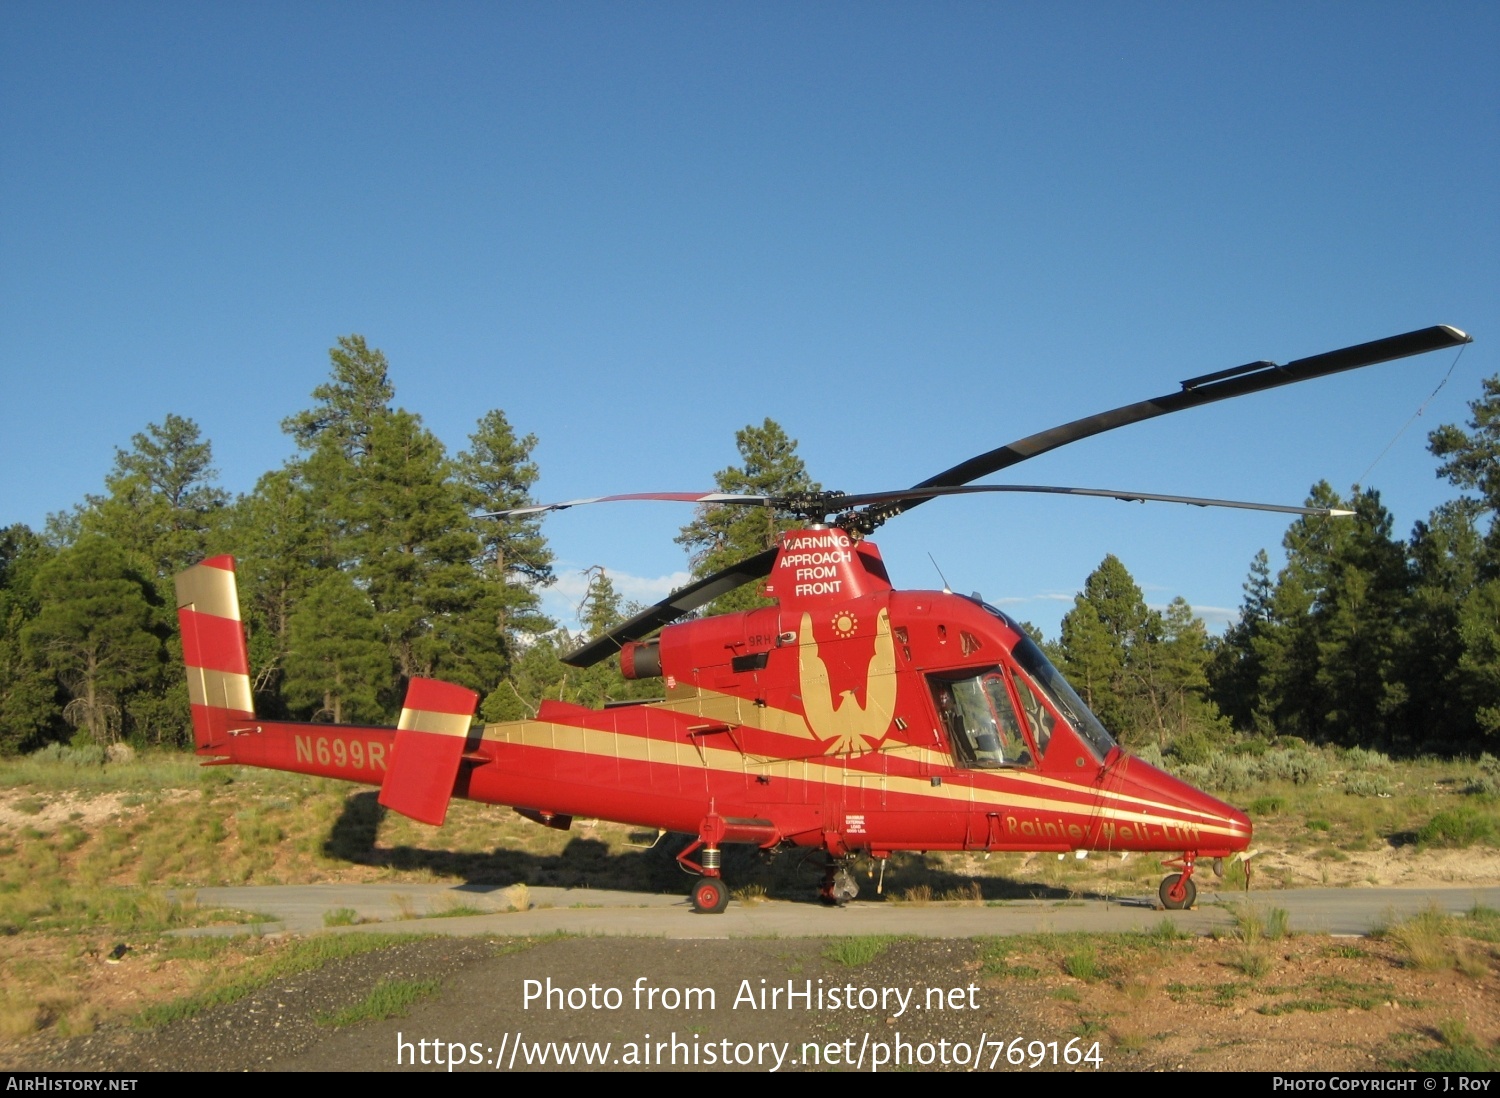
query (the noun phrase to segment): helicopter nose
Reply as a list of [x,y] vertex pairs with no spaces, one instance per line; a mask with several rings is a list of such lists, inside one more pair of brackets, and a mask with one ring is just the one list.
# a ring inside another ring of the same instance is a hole
[[1148,832],[1160,832],[1159,839],[1169,846],[1180,844],[1185,848],[1208,852],[1234,853],[1249,848],[1253,826],[1245,813],[1137,758],[1122,755],[1107,786],[1106,815],[1111,808],[1123,818],[1131,816],[1145,823]]

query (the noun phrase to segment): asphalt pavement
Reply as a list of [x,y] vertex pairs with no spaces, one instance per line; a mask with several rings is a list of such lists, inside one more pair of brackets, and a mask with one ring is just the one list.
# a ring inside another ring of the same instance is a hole
[[535,887],[522,891],[501,886],[392,883],[218,887],[198,889],[194,895],[199,906],[257,913],[264,922],[203,928],[186,933],[260,933],[369,930],[455,935],[541,936],[556,933],[690,939],[857,936],[873,934],[952,938],[1043,932],[1144,930],[1168,917],[1184,931],[1201,935],[1234,925],[1237,906],[1248,903],[1264,911],[1282,908],[1297,932],[1362,935],[1433,906],[1444,912],[1463,913],[1478,905],[1500,909],[1500,887],[1421,889],[1399,888],[1328,888],[1200,894],[1194,910],[1162,912],[1153,897],[999,901],[978,905],[856,901],[842,908],[826,908],[814,902],[732,902],[722,915],[695,914],[684,895]]

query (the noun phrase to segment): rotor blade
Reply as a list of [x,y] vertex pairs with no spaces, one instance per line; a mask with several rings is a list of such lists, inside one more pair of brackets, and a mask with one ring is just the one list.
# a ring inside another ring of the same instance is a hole
[[536,504],[479,514],[477,518],[510,518],[528,516],[558,511],[577,506],[597,503],[629,501],[659,501],[696,503],[735,503],[756,504],[769,502],[772,497],[729,494],[714,492],[650,492],[624,494],[586,498],[546,504]]
[[1323,517],[1337,517],[1352,516],[1355,512],[1344,509],[1271,504],[1200,497],[1182,496],[1121,490],[1055,486],[1007,485],[965,485],[875,493],[851,494],[844,501],[850,508],[886,502],[899,502],[913,498],[929,499],[944,496],[990,493],[1037,493],[1109,498],[1130,502],[1165,502],[1207,507],[1218,507]]
[[[1157,416],[1287,384],[1468,343],[1472,338],[1454,327],[1439,325],[1278,365],[1264,360],[1183,381],[1180,391],[1076,420],[1026,437],[970,459],[913,486],[917,489],[961,486],[1064,445]],[[601,660],[628,641],[641,639],[654,629],[708,603],[735,586],[767,577],[774,566],[775,550],[769,550],[697,582],[565,657],[564,662],[583,667]],[[891,505],[887,518],[935,497],[928,493]]]
[[[969,459],[914,486],[918,488],[963,485],[1059,447],[1104,432],[1166,414],[1317,377],[1456,346],[1473,341],[1466,333],[1450,326],[1439,325],[1282,364],[1258,362],[1183,381],[1179,391],[1076,420],[1021,439]],[[919,497],[900,506],[903,511],[926,501]]]
[[771,573],[778,551],[774,547],[689,585],[625,622],[562,657],[562,662],[578,667],[590,666],[618,652],[627,642],[641,639],[662,626],[747,583],[764,578]]

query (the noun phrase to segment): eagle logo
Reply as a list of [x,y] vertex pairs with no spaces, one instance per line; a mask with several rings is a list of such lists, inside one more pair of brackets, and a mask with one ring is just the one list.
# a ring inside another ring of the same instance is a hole
[[853,690],[843,690],[837,702],[833,698],[828,670],[821,657],[814,634],[811,613],[802,614],[799,651],[799,668],[802,700],[806,722],[813,735],[821,742],[828,742],[827,755],[860,752],[874,747],[883,737],[893,718],[897,691],[894,648],[887,609],[881,609],[876,622],[875,649],[868,666],[863,707],[858,703]]

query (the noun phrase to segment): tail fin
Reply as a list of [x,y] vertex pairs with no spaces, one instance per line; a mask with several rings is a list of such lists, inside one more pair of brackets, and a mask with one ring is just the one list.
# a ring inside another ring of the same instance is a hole
[[381,789],[379,803],[419,821],[435,825],[442,825],[453,792],[478,698],[476,693],[463,687],[433,679],[413,678],[410,682],[396,732],[392,760]]
[[232,556],[213,557],[176,575],[175,584],[197,754],[228,755],[230,734],[255,720],[246,642],[240,614]]

